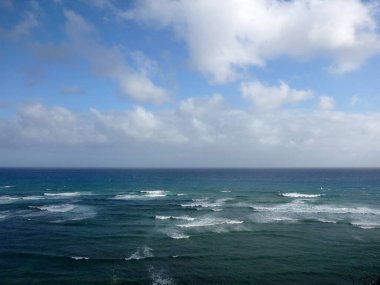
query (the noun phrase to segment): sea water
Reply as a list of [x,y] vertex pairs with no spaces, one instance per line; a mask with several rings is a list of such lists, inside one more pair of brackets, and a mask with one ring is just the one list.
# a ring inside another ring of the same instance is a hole
[[354,284],[359,284],[361,277],[376,276],[380,273],[380,170],[373,169],[0,169],[0,284],[299,284]]

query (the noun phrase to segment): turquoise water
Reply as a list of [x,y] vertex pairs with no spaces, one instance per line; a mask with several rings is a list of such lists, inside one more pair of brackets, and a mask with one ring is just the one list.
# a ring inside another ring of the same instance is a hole
[[380,273],[380,169],[189,169],[185,170],[91,169],[0,169],[0,284],[352,284],[352,278],[359,284],[359,278],[368,274],[374,276]]

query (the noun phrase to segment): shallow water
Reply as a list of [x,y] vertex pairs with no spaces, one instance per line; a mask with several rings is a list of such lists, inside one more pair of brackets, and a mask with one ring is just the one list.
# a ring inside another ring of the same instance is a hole
[[190,169],[186,170],[90,169],[0,169],[0,284],[349,284],[367,274],[380,274],[380,169]]

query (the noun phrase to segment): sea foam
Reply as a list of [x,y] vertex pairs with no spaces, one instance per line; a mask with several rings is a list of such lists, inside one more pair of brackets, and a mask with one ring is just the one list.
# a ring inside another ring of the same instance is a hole
[[81,195],[81,193],[79,192],[63,192],[61,193],[44,193],[44,196],[51,197],[63,197],[61,198],[70,197],[76,197]]
[[320,194],[306,194],[294,192],[292,193],[281,193],[280,195],[284,197],[297,198],[317,198],[321,196]]
[[153,252],[151,248],[147,246],[143,246],[138,248],[137,249],[132,255],[127,258],[124,259],[126,260],[138,260],[153,257]]
[[209,217],[205,217],[189,223],[177,225],[179,227],[185,228],[200,227],[206,227],[220,225],[226,225],[242,224],[243,222],[244,221],[219,218]]
[[161,220],[180,220],[193,221],[196,219],[188,216],[162,216],[158,215],[154,217],[156,218],[154,219]]
[[59,212],[61,213],[71,211],[77,206],[70,204],[61,204],[59,205],[55,205],[37,206],[28,206],[31,208],[37,208],[43,211],[54,212]]

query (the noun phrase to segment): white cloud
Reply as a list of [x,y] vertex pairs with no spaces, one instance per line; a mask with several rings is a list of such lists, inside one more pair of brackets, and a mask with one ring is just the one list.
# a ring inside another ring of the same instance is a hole
[[13,119],[0,121],[0,153],[5,154],[10,160],[12,153],[20,153],[19,149],[29,149],[33,146],[33,153],[43,157],[47,150],[52,150],[57,164],[62,158],[62,153],[72,152],[70,165],[83,165],[80,158],[76,159],[74,153],[80,157],[82,150],[95,147],[87,161],[92,161],[92,157],[97,156],[98,166],[110,165],[129,166],[261,166],[377,166],[380,159],[380,114],[359,114],[326,110],[279,110],[275,112],[252,112],[228,106],[220,94],[208,97],[189,98],[179,104],[178,108],[172,111],[152,111],[139,107],[124,111],[105,111],[94,109],[84,113],[76,113],[60,106],[47,107],[37,103],[28,104],[21,108]]
[[[145,102],[162,103],[168,99],[168,93],[161,87],[152,82],[148,75],[146,68],[135,70],[126,63],[125,56],[119,48],[115,46],[111,47],[107,47],[101,43],[99,36],[94,26],[93,26],[73,11],[65,11],[65,15],[67,19],[66,28],[66,32],[70,41],[75,51],[88,60],[94,72],[100,75],[105,76],[117,81],[122,95],[126,96],[134,100]],[[146,58],[143,64],[147,64]]]
[[17,116],[13,121],[0,125],[2,132],[2,136],[1,141],[5,144],[16,147],[20,145],[23,146],[37,145],[41,146],[50,145],[66,145],[94,144],[103,143],[107,140],[105,136],[98,132],[93,124],[83,117],[65,108],[58,106],[48,108],[39,103],[31,103],[25,105],[19,109]]
[[241,84],[241,90],[243,99],[248,101],[256,108],[262,110],[271,110],[279,107],[286,104],[295,104],[306,100],[312,97],[313,93],[309,90],[298,90],[290,88],[285,82],[280,82],[279,86],[267,86],[258,81],[252,81],[250,82],[245,82]]
[[330,110],[334,108],[335,102],[333,98],[328,96],[320,96],[319,99],[319,108],[323,110]]
[[[150,1],[146,0],[137,2],[135,8],[124,13],[122,17],[149,23],[153,22],[155,26],[168,27],[174,30],[177,36],[185,41],[190,52],[191,61],[196,67],[213,81],[220,83],[236,79],[240,72],[251,66],[264,66],[266,62],[284,55],[299,59],[323,56],[332,60],[330,70],[340,73],[356,69],[368,59],[380,51],[380,43],[375,16],[378,7],[376,3],[357,0],[335,0],[331,1],[317,0],[295,0],[291,1],[265,0],[252,1],[248,0],[237,1],[231,0],[222,1],[214,0],[204,1],[182,0],[177,1],[165,0]],[[118,17],[122,14],[118,10]]]

